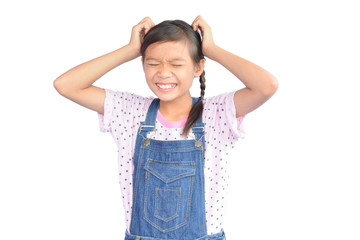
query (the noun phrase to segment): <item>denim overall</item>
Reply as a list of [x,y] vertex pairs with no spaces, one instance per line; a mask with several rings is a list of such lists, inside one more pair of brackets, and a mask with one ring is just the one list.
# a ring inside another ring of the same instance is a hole
[[[195,140],[161,141],[147,138],[147,134],[155,130],[155,123],[160,101],[159,99],[154,99],[149,108],[145,122],[141,122],[137,136],[134,157],[133,190],[133,195],[132,214],[130,226],[130,233],[126,231],[125,240],[211,240],[222,240],[226,238],[223,231],[219,233],[211,235],[207,235],[205,211],[204,180],[204,148],[205,146],[204,125],[201,117],[195,124],[192,129],[195,136]],[[199,99],[193,98],[193,104]]]

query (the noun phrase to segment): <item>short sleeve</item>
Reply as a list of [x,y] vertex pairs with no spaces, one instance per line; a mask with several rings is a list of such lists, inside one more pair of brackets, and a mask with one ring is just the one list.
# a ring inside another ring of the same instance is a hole
[[105,89],[105,94],[104,110],[104,114],[102,114],[98,113],[99,123],[99,127],[101,132],[111,132],[111,118],[113,114],[114,108],[114,102],[116,95],[114,91],[107,89]]
[[244,138],[246,134],[245,134],[243,122],[244,118],[244,116],[236,117],[236,110],[234,100],[234,96],[235,92],[231,92],[231,93],[225,95],[225,97],[224,104],[227,109],[225,110],[227,116],[226,119],[231,127],[230,128],[236,138]]
[[115,91],[107,89],[105,89],[104,114],[98,114],[99,122],[99,127],[101,132],[116,132],[124,130],[122,127],[137,127],[133,124],[139,124],[139,121],[143,121],[146,114],[147,109],[154,97],[149,97],[147,98],[137,95],[131,93]]
[[239,138],[245,138],[245,133],[243,123],[244,117],[236,117],[236,111],[234,101],[234,96],[235,92],[229,92],[231,93],[226,93],[213,97],[205,99],[204,104],[204,114],[203,119],[205,124],[209,125],[208,128],[212,128],[216,131],[219,136],[230,138],[235,140]]

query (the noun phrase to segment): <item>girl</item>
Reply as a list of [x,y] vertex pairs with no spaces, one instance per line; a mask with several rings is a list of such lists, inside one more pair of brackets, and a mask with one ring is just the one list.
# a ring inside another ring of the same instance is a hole
[[[268,100],[277,91],[277,80],[268,72],[256,65],[221,48],[215,44],[210,27],[199,15],[191,25],[179,20],[173,21],[165,21],[155,26],[149,17],[144,18],[140,23],[133,27],[130,42],[126,46],[73,68],[55,80],[54,85],[60,94],[88,108],[98,112],[102,131],[110,131],[118,147],[119,173],[127,228],[125,235],[125,240],[142,239],[174,239],[178,240],[207,239],[219,240],[226,238],[222,228],[224,195],[227,184],[227,154],[241,134],[241,123],[244,116]],[[97,79],[115,67],[141,56],[146,82],[157,98],[146,98],[132,94],[101,89],[92,85]],[[246,87],[240,90],[204,99],[205,83],[205,57],[217,61],[236,76]],[[192,98],[189,91],[195,77],[199,77],[201,93],[199,98]]]

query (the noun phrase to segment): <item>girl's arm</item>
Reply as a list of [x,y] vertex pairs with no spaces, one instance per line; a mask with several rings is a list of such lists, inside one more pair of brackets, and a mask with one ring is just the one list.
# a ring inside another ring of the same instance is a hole
[[234,96],[234,100],[237,117],[243,116],[259,107],[264,103],[277,91],[278,83],[275,77],[265,70],[253,63],[229,52],[219,47],[214,43],[210,26],[203,20],[201,16],[198,16],[193,23],[194,30],[200,29],[203,37],[202,42],[202,47],[204,55],[213,60],[216,61],[222,65],[237,77],[246,87],[237,91]]
[[105,90],[92,85],[98,79],[109,71],[122,64],[133,59],[137,58],[140,54],[141,39],[143,35],[155,25],[149,17],[143,19],[140,23],[133,27],[130,42],[126,46],[104,55],[79,65],[59,76],[54,82],[54,86],[59,93],[65,97],[83,106],[103,114],[104,112]]

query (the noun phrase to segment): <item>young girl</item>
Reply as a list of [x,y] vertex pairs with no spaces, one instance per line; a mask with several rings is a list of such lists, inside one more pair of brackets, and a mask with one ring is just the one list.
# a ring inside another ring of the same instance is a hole
[[[221,48],[215,44],[210,27],[199,15],[191,25],[179,20],[173,21],[165,21],[155,26],[150,18],[146,17],[140,23],[133,27],[130,42],[126,46],[73,68],[55,80],[54,85],[59,93],[75,102],[98,112],[102,131],[107,131],[111,133],[118,147],[119,173],[127,228],[125,235],[125,240],[142,239],[171,239],[175,240],[211,239],[215,240],[226,239],[222,228],[224,196],[227,185],[227,155],[241,134],[241,125],[243,117],[269,99],[277,91],[277,80],[268,72],[256,65]],[[141,56],[146,82],[157,98],[150,97],[146,98],[132,94],[101,89],[92,85],[97,79],[115,67]],[[217,61],[236,76],[246,87],[240,90],[204,99],[205,87],[204,57]],[[201,93],[199,98],[192,98],[189,91],[195,77],[199,77]]]

